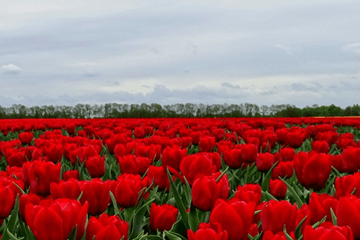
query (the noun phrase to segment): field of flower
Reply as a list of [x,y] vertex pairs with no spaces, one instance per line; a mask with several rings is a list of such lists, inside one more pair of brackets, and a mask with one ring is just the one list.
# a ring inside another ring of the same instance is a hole
[[0,120],[0,229],[1,239],[77,240],[106,239],[233,240],[250,239],[279,240],[283,239],[326,240],[360,239],[360,118],[234,118],[216,119],[195,118],[155,119],[80,119]]

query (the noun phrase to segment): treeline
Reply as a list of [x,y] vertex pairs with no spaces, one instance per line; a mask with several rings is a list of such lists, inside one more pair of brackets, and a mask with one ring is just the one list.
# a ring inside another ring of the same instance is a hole
[[333,105],[327,106],[320,106],[316,105],[299,108],[291,104],[273,105],[269,106],[265,105],[259,106],[255,104],[248,103],[234,104],[194,104],[190,103],[182,104],[160,105],[155,103],[150,104],[128,104],[109,103],[100,105],[78,104],[75,106],[57,106],[49,105],[28,107],[19,104],[15,104],[10,107],[4,107],[0,106],[0,118],[6,119],[13,118],[130,118],[175,117],[298,117],[321,116],[360,116],[360,105],[349,106],[344,109],[338,106]]

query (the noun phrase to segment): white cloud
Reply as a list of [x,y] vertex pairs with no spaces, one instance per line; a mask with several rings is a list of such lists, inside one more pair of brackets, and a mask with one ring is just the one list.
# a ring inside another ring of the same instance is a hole
[[343,50],[347,52],[351,52],[356,54],[360,54],[360,42],[358,43],[356,43],[348,44],[342,47],[342,51]]
[[15,65],[11,63],[4,65],[0,67],[0,72],[4,74],[17,74],[21,72],[22,70],[22,69]]
[[294,55],[294,54],[291,48],[287,46],[285,46],[281,44],[275,44],[273,47],[280,50],[284,51],[286,54],[290,55]]

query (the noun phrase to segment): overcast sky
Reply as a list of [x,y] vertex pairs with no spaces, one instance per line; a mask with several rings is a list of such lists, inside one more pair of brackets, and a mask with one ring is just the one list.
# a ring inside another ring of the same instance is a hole
[[343,107],[359,103],[360,87],[360,0],[310,0],[294,1],[282,0],[224,1],[198,0],[167,1],[147,0],[142,1],[96,0],[0,0],[0,105],[8,107],[15,103],[29,106],[40,105],[75,105],[79,103],[157,103],[162,104],[185,103],[252,103],[260,105],[283,104],[293,104],[299,107],[316,104],[323,105],[334,104]]

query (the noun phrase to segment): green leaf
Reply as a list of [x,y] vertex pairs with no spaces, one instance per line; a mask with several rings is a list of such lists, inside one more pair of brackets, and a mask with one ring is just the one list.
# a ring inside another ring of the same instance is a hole
[[332,208],[330,208],[331,216],[332,218],[332,222],[334,226],[337,226],[337,218]]
[[12,183],[20,190],[22,194],[26,194],[22,188],[16,183],[13,181]]
[[237,144],[241,143],[240,142],[239,138],[236,132],[234,132],[234,133],[236,140]]
[[183,233],[187,231],[187,229],[186,229],[184,224],[182,220],[183,219],[179,217],[173,225],[170,230],[170,232]]
[[18,224],[19,216],[19,195],[17,195],[15,202],[14,208],[13,209],[10,215],[9,221],[8,221],[6,226],[5,228],[10,231],[10,233],[14,232]]
[[192,200],[192,191],[190,186],[185,176],[184,178],[185,184],[184,195],[186,199],[186,203],[185,205],[186,207],[190,207]]
[[68,240],[76,240],[77,230],[77,225],[75,225],[75,226],[70,233],[68,237]]
[[260,173],[257,170],[256,164],[254,164],[252,165],[247,167],[245,173],[244,177],[245,183],[253,183],[257,179],[259,178],[255,175],[258,175],[255,173]]
[[77,201],[81,201],[80,200],[83,194],[83,192],[82,190],[80,194],[77,198]]
[[337,176],[340,177],[342,176],[340,172],[333,166],[331,166],[332,169]]
[[255,236],[254,237],[249,234],[248,235],[249,240],[257,240],[261,239],[262,233],[260,233]]
[[286,229],[286,225],[284,225],[283,230],[285,236],[287,240],[293,240],[293,238],[287,233]]
[[297,226],[295,232],[296,239],[299,239],[301,236],[302,235],[301,230],[303,224],[307,218],[309,216],[305,216]]
[[223,176],[223,174],[224,176],[229,169],[229,167],[228,165],[225,169],[216,180],[216,183],[218,183]]
[[298,207],[300,208],[303,204],[303,202],[292,186],[283,179],[279,177],[279,179],[285,183],[287,185],[288,189],[294,197],[296,201]]
[[9,230],[10,229],[6,229],[4,233],[1,238],[1,240],[20,240],[24,238],[22,237],[23,238],[18,238],[12,234]]
[[189,225],[191,230],[195,232],[197,230],[200,223],[199,216],[198,218],[197,212],[198,210],[191,204],[189,216]]
[[151,235],[146,235],[148,236],[143,236],[139,239],[142,240],[163,240],[164,238],[159,237],[161,236]]
[[179,234],[174,232],[168,231],[164,231],[165,236],[170,240],[186,240],[188,239]]
[[326,221],[327,216],[324,216],[320,221],[312,225],[313,228],[317,228],[320,224]]
[[264,191],[266,192],[262,191],[262,195],[265,201],[273,200],[277,200],[275,197],[268,192]]
[[269,190],[269,185],[273,169],[275,168],[278,163],[277,161],[270,169],[266,174],[261,185],[262,191],[264,191],[268,192]]
[[133,239],[134,238],[140,234],[144,225],[146,225],[146,223],[144,221],[144,216],[146,212],[148,209],[148,205],[142,205],[142,207],[141,207],[135,211],[135,213],[132,218],[130,222],[130,227],[131,231],[129,235],[129,239]]
[[[139,240],[144,239],[142,238],[148,236],[148,233],[144,234],[144,230],[136,237],[132,239],[135,240]],[[124,236],[119,240],[124,240],[125,238],[125,236]],[[95,239],[96,238],[92,239],[95,240]]]
[[189,225],[187,212],[185,206],[177,189],[173,181],[170,173],[168,167],[167,170],[167,174],[170,181],[170,190],[173,194],[178,208],[184,224],[187,229],[191,228],[190,227]]
[[20,229],[23,236],[24,235],[26,236],[26,240],[36,240],[35,236],[34,235],[28,226],[23,221],[19,221],[20,225]]
[[114,207],[114,211],[116,215],[120,216],[119,217],[121,216],[120,213],[116,200],[112,192],[110,190],[110,197],[112,201]]

